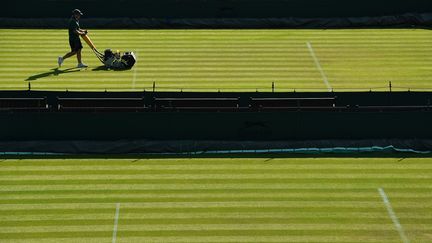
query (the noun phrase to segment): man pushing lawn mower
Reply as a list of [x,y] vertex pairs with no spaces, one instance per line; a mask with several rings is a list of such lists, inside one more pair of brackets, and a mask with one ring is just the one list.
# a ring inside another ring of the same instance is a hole
[[79,25],[79,20],[83,14],[82,13],[79,9],[74,9],[72,12],[72,16],[69,22],[69,42],[71,49],[71,51],[63,56],[64,57],[59,56],[58,59],[58,64],[60,67],[64,60],[76,54],[78,63],[77,67],[80,68],[85,68],[88,66],[84,64],[83,64],[81,60],[81,51],[83,47],[80,40],[80,35],[82,36],[87,34],[87,30],[81,29]]
[[136,61],[136,55],[132,52],[125,52],[121,54],[118,50],[115,54],[110,49],[106,49],[103,54],[97,50],[95,46],[91,40],[87,35],[87,30],[80,29],[79,23],[79,19],[84,14],[78,9],[72,10],[72,17],[69,24],[69,41],[71,49],[71,52],[67,53],[64,57],[58,56],[58,64],[60,67],[64,60],[76,54],[78,62],[78,68],[84,68],[88,66],[81,62],[81,55],[82,45],[80,40],[80,36],[89,46],[95,54],[98,59],[103,63],[106,68],[120,70],[131,69],[134,65]]

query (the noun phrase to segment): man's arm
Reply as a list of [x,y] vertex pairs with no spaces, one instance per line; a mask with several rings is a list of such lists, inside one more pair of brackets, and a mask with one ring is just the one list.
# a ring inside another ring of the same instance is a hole
[[80,29],[76,29],[74,32],[78,35],[85,35],[89,32],[86,30]]

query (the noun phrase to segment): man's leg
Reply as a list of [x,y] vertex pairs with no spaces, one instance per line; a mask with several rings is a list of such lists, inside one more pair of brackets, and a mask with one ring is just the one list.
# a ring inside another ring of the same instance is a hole
[[64,60],[65,59],[70,57],[76,54],[76,52],[74,51],[72,51],[68,53],[63,56],[64,57],[60,56],[58,58],[58,63],[59,67],[61,66]]
[[77,54],[78,66],[76,67],[80,68],[84,68],[88,67],[87,65],[82,63],[81,58],[81,50],[80,48],[77,52]]
[[83,49],[79,49],[76,53],[77,54],[77,58],[78,64],[82,63],[81,60],[81,50]]
[[68,53],[63,56],[64,57],[60,56],[58,58],[58,63],[59,67],[61,66],[64,60],[65,59],[70,57],[76,54],[76,52],[74,51],[72,51]]
[[72,56],[78,53],[76,51],[72,51],[66,54],[62,57],[63,60]]

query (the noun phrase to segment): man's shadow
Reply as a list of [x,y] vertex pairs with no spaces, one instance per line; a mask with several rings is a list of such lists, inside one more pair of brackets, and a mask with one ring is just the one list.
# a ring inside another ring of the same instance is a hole
[[57,76],[61,74],[76,72],[79,72],[80,70],[79,68],[75,67],[73,68],[69,68],[61,70],[60,70],[57,68],[55,68],[51,69],[51,71],[34,75],[27,78],[26,81],[31,81],[51,76]]

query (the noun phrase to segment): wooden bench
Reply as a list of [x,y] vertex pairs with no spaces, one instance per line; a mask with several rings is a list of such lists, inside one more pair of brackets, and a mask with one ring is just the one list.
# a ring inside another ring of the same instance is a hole
[[412,106],[357,106],[353,109],[355,110],[365,112],[394,112],[413,111],[430,111],[432,108],[432,106],[426,105],[414,105]]
[[45,111],[49,110],[49,106],[47,102],[47,98],[45,97],[38,97],[36,98],[0,98],[0,111]]
[[57,97],[58,107],[58,111],[126,111],[142,111],[147,109],[144,102],[144,98],[67,98]]
[[153,97],[153,110],[175,110],[182,111],[186,110],[191,111],[233,111],[239,109],[239,98],[161,98]]
[[257,98],[251,97],[250,99],[249,108],[257,110],[270,109],[270,110],[275,109],[279,110],[284,109],[290,110],[295,109],[316,109],[320,108],[323,109],[336,108],[336,97],[329,97],[307,98]]

